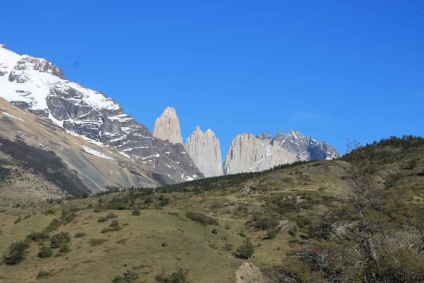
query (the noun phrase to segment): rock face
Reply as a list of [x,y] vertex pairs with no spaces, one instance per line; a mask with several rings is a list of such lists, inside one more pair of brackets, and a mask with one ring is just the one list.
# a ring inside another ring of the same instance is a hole
[[279,132],[274,138],[267,133],[260,136],[256,136],[249,134],[238,135],[233,141],[227,154],[224,166],[224,174],[235,174],[245,172],[257,172],[269,169],[278,165],[290,163],[297,161],[318,160],[335,158],[339,156],[334,148],[322,142],[318,142],[292,130],[287,136]]
[[180,125],[178,117],[175,109],[168,106],[164,111],[162,115],[156,120],[154,127],[153,136],[158,139],[167,140],[174,144],[182,144],[182,139]]
[[205,177],[210,177],[219,176],[223,175],[222,162],[220,146],[219,140],[215,136],[214,132],[208,129],[204,134],[200,128],[201,127],[196,127],[195,131],[191,135],[186,141],[185,148],[187,152],[193,160],[198,169],[203,173]]
[[46,60],[27,56],[21,56],[4,48],[0,48],[0,96],[20,108],[42,117],[47,118],[73,135],[79,135],[94,142],[112,147],[140,164],[160,183],[167,184],[195,179],[203,176],[196,167],[182,145],[178,119],[173,109],[167,109],[164,114],[164,120],[169,123],[169,128],[175,125],[175,139],[172,135],[171,142],[154,138],[146,127],[124,113],[121,106],[101,93],[84,87],[76,83],[65,80],[62,70]]

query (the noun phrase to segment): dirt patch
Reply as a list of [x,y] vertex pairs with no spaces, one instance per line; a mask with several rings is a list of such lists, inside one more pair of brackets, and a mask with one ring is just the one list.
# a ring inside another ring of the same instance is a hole
[[236,271],[236,283],[263,283],[265,282],[262,276],[260,269],[251,263],[247,262],[244,262]]

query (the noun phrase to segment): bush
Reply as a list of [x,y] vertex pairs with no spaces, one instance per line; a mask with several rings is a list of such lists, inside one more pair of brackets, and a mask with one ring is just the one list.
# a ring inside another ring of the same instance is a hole
[[408,165],[408,169],[412,169],[411,170],[415,168],[417,165],[417,159],[413,159],[409,161]]
[[137,208],[133,210],[132,213],[133,216],[140,216],[141,212],[140,213],[140,209]]
[[79,233],[76,233],[74,237],[77,238],[81,238],[86,236],[86,233],[82,232],[77,232]]
[[105,239],[92,239],[88,242],[93,246],[96,246],[102,244],[107,240]]
[[26,243],[22,241],[15,243],[11,244],[8,249],[8,254],[4,255],[3,260],[3,261],[6,265],[11,266],[16,265],[25,260],[25,253],[26,249],[30,246]]
[[251,240],[247,239],[244,244],[237,248],[236,255],[239,258],[243,259],[247,259],[251,257],[254,253],[254,249],[253,244],[249,241]]
[[40,272],[38,273],[36,278],[39,279],[43,279],[48,278],[53,275],[49,272],[41,270],[42,271],[38,271]]
[[47,232],[51,232],[58,229],[61,225],[61,221],[59,219],[55,218],[56,219],[53,219],[49,225],[45,230]]
[[201,212],[195,212],[191,211],[193,212],[188,212],[186,213],[186,217],[194,221],[206,226],[207,225],[218,225],[218,221],[214,218],[207,215]]
[[168,276],[161,275],[157,275],[155,278],[156,281],[160,283],[189,283],[189,271],[181,268],[175,272]]
[[129,270],[122,275],[123,276],[118,276],[113,279],[113,283],[133,283],[138,282],[139,276],[140,275],[136,272]]
[[36,255],[40,258],[48,258],[53,256],[53,254],[54,254],[52,249],[48,247],[46,247],[42,246],[38,254]]
[[63,244],[70,243],[70,234],[66,232],[61,232],[57,234],[56,234],[51,237],[51,242],[50,247],[54,249],[56,248],[60,248]]
[[159,204],[162,208],[163,207],[167,205],[171,202],[169,198],[165,197],[162,194],[159,198],[159,202],[160,200]]
[[119,226],[119,222],[117,220],[113,220],[109,226],[112,227],[118,227]]
[[102,223],[107,221],[108,219],[109,218],[103,216],[99,218],[97,222]]
[[115,231],[120,231],[122,228],[120,226],[117,226],[113,227],[107,227],[102,229],[101,232],[101,233],[105,233]]
[[39,242],[43,242],[49,239],[49,235],[45,232],[32,232],[31,234],[27,235],[26,239],[28,240],[26,241]]
[[44,214],[47,215],[55,215],[55,211],[53,209],[49,209],[45,211]]
[[70,249],[68,244],[63,244],[59,251],[59,252],[63,253],[67,253],[71,250]]

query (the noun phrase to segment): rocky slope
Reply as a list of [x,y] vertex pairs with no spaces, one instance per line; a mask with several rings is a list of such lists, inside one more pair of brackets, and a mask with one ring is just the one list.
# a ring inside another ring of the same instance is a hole
[[167,140],[174,144],[182,144],[182,139],[180,125],[178,117],[175,109],[168,106],[164,111],[162,115],[157,119],[154,126],[153,135],[156,138],[162,140]]
[[198,169],[207,177],[219,176],[223,175],[222,162],[220,146],[219,140],[215,136],[214,132],[208,129],[204,134],[200,127],[196,127],[196,128],[186,142],[185,147],[186,150],[193,160]]
[[121,106],[109,98],[100,93],[64,79],[63,71],[47,60],[31,57],[26,55],[22,56],[8,50],[3,45],[0,49],[0,96],[20,108],[50,120],[60,127],[71,133],[113,148],[132,159],[152,175],[160,183],[175,183],[203,177],[185,150],[182,144],[174,144],[170,142],[154,138],[145,126],[137,122],[130,116],[123,112]]
[[268,134],[263,134],[260,136],[256,136],[249,134],[238,135],[233,141],[227,154],[224,166],[224,174],[235,174],[245,172],[257,172],[269,169],[275,166],[299,161],[332,159],[339,156],[334,148],[322,142],[318,142],[311,138],[304,136],[298,132],[292,131],[286,135],[279,133],[273,138]]
[[13,201],[36,200],[62,197],[66,194],[78,196],[112,189],[125,188],[133,186],[154,187],[159,184],[152,173],[133,159],[112,148],[76,135],[72,135],[50,121],[16,107],[0,97],[0,200],[8,199]]

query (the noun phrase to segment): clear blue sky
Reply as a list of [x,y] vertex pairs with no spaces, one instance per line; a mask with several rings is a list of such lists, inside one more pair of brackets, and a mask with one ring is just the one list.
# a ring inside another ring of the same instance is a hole
[[125,110],[150,129],[157,118],[166,106],[174,106],[179,114],[184,141],[198,124],[204,130],[212,128],[221,141],[224,156],[232,140],[239,133],[254,133],[296,130],[320,140],[325,140],[342,152],[347,139],[368,143],[388,136],[405,134],[424,135],[424,0],[288,1],[199,1],[41,1],[1,1],[0,12],[1,26],[0,41],[18,53],[47,58],[63,69],[67,78],[104,93],[123,105]]

